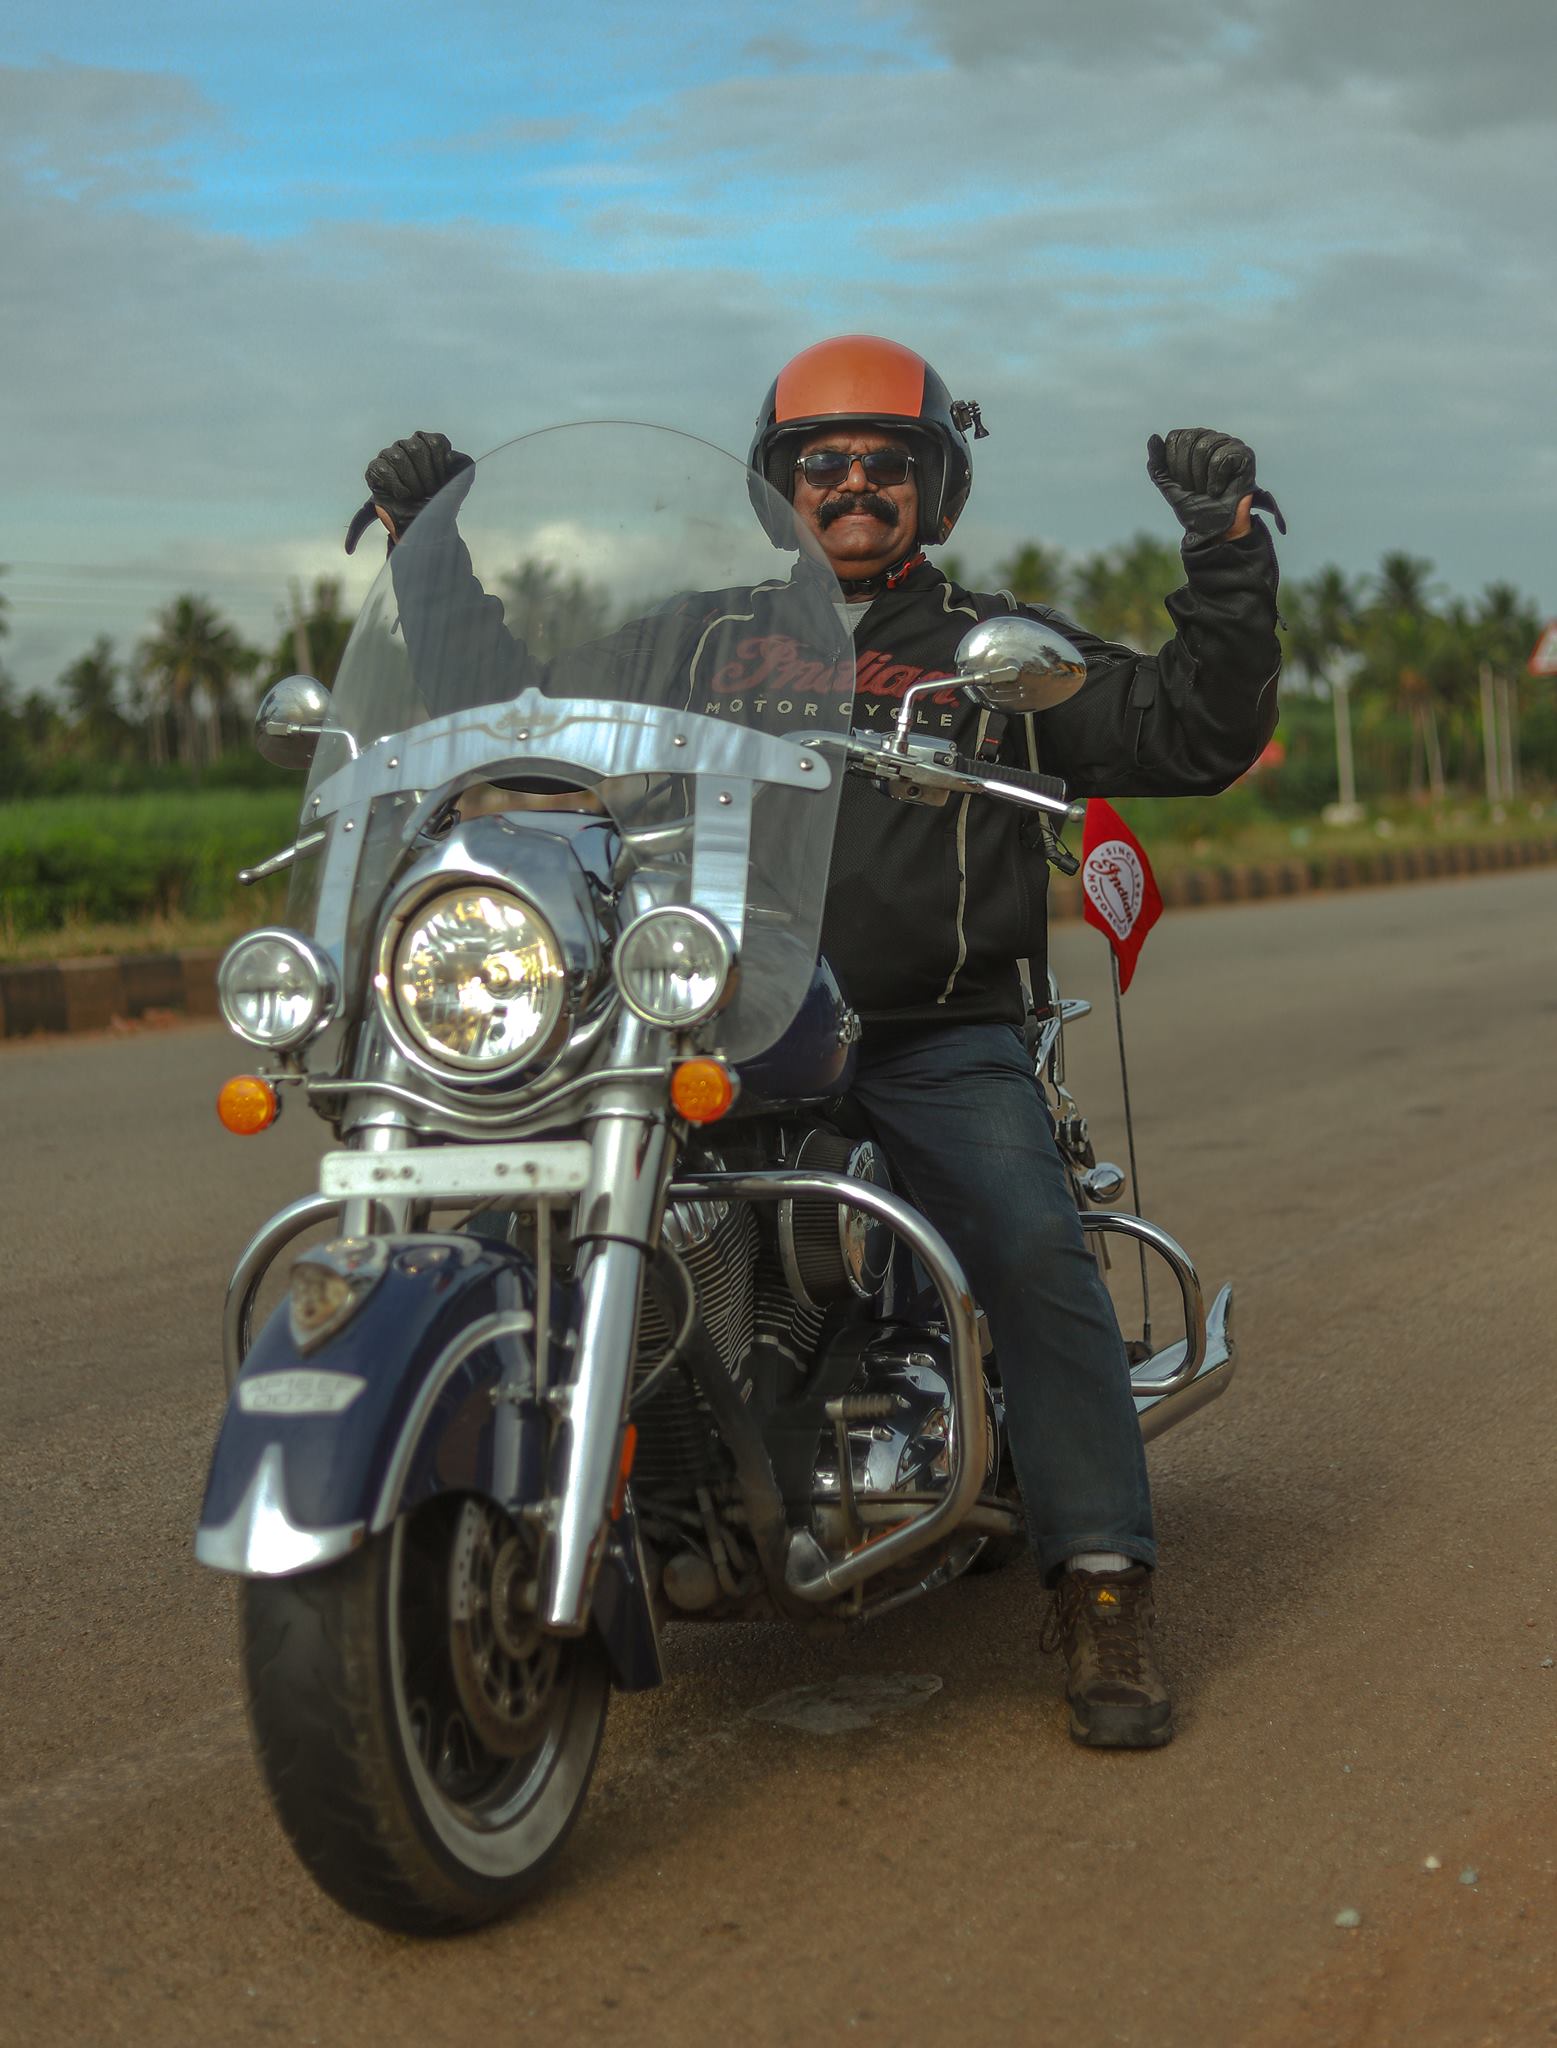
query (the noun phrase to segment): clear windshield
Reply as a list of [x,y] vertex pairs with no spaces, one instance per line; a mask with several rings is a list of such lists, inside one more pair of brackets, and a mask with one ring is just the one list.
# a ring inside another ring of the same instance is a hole
[[348,993],[358,990],[382,895],[407,860],[410,837],[449,798],[499,782],[533,793],[583,787],[609,812],[660,900],[693,903],[719,917],[736,939],[741,965],[738,995],[715,1023],[713,1039],[734,1060],[753,1056],[780,1035],[804,997],[816,954],[842,769],[803,742],[850,730],[854,654],[830,568],[795,527],[790,509],[733,457],[681,433],[617,422],[548,429],[505,446],[454,480],[418,518],[376,581],[350,639],[304,800],[301,836],[313,841],[295,869],[288,921],[309,930],[338,961]]

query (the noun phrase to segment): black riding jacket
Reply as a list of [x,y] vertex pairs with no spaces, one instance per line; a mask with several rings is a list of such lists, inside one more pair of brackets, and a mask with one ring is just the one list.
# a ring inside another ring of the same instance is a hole
[[[915,730],[1064,778],[1073,796],[1206,794],[1222,790],[1253,763],[1276,725],[1276,558],[1262,522],[1244,538],[1185,549],[1186,582],[1165,601],[1176,633],[1152,656],[1104,641],[1052,609],[964,591],[923,560],[869,605],[855,627],[854,729],[889,732],[908,685],[945,675],[949,688],[917,700]],[[861,776],[843,781],[822,945],[866,1026],[1021,1020],[1022,1000],[1016,962],[1027,959],[1040,988],[1046,961],[1047,864],[1038,814],[988,796],[955,796],[938,808],[888,798]],[[591,695],[604,658],[633,664],[635,694],[653,693],[692,710],[776,719],[773,729],[836,730],[849,679],[829,661],[808,660],[785,626],[795,616],[786,578],[746,590],[690,594],[582,651],[577,687]],[[401,589],[401,624],[415,671],[451,665],[474,703],[498,701],[525,687],[536,658],[506,629],[503,604],[477,583],[449,512],[444,530],[421,535],[419,590]],[[1040,715],[999,721],[968,703],[954,682],[954,650],[973,623],[1010,608],[1053,623],[1086,657],[1087,680],[1067,702]],[[545,688],[566,695],[568,656],[551,665]]]
[[[1251,766],[1274,730],[1280,652],[1275,632],[1277,575],[1274,547],[1257,519],[1248,537],[1185,550],[1186,583],[1165,601],[1177,631],[1154,655],[1106,642],[1052,609],[964,591],[927,562],[873,602],[856,626],[855,729],[889,731],[908,685],[952,671],[955,647],[973,623],[1010,607],[1056,625],[1087,659],[1087,681],[1066,703],[1033,718],[1008,719],[998,739],[996,757],[1063,777],[1073,796],[1215,794]],[[891,799],[859,777],[844,782],[824,927],[824,946],[866,1025],[1020,1020],[1023,1005],[1015,962],[1028,959],[1038,988],[1045,970],[1047,866],[1038,815],[997,800],[968,795],[935,809]],[[951,690],[918,700],[916,729],[952,741],[967,755],[990,737],[991,718]]]

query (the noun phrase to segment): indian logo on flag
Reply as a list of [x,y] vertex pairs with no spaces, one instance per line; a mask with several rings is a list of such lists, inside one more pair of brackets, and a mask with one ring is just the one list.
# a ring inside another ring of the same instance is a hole
[[1119,814],[1102,799],[1092,798],[1086,804],[1081,871],[1084,920],[1103,931],[1118,957],[1120,992],[1128,988],[1142,943],[1163,910],[1162,900],[1144,850]]

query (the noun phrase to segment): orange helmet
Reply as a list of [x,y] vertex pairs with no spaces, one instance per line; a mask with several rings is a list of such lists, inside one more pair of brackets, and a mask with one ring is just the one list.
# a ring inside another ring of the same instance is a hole
[[[747,465],[783,498],[793,502],[795,443],[798,439],[834,423],[852,421],[884,429],[899,429],[917,445],[919,497],[919,545],[941,543],[950,536],[971,489],[972,469],[966,430],[979,439],[985,435],[976,402],[951,400],[946,385],[923,358],[900,344],[875,336],[848,335],[819,342],[795,357],[778,373],[759,414]],[[778,529],[765,494],[753,486],[751,495],[760,520],[777,546],[793,546],[793,536]]]

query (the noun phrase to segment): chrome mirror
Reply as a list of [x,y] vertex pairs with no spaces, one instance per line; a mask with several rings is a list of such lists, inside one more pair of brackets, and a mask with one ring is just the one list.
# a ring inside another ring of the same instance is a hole
[[331,701],[328,691],[313,677],[293,675],[275,683],[262,700],[255,717],[255,742],[263,758],[284,769],[310,766],[320,734],[326,730]]
[[963,638],[956,651],[955,668],[959,682],[983,709],[1009,714],[1026,714],[1049,710],[1074,694],[1085,680],[1085,662],[1077,648],[1053,628],[1034,619],[1006,613],[977,624]]

